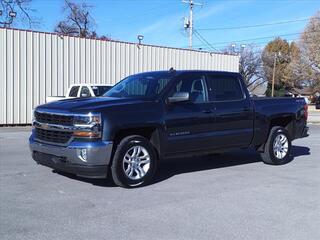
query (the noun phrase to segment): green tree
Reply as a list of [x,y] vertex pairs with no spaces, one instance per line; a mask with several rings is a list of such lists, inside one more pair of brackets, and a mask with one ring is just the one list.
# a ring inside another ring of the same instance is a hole
[[289,45],[288,41],[280,38],[277,38],[267,44],[262,53],[262,60],[263,64],[264,76],[268,83],[268,89],[267,93],[271,93],[271,89],[273,77],[275,81],[275,95],[283,95],[286,89],[292,89],[300,79],[295,73],[292,63],[295,59],[299,59],[300,51],[296,43],[293,42]]
[[267,44],[262,53],[263,68],[265,75],[266,80],[270,83],[271,83],[273,78],[274,64],[276,64],[275,71],[275,84],[276,88],[285,86],[287,79],[285,75],[286,69],[288,65],[289,61],[287,57],[290,53],[290,46],[288,42],[287,41],[280,38],[277,38]]

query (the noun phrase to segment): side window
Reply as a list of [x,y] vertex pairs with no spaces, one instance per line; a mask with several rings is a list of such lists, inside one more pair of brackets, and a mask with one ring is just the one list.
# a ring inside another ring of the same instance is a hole
[[70,91],[69,96],[70,97],[77,97],[78,89],[79,91],[79,86],[73,86]]
[[88,87],[84,86],[83,86],[80,93],[80,97],[91,97],[90,91]]
[[185,77],[181,77],[181,78],[173,88],[171,95],[171,97],[174,93],[179,92],[188,92],[190,97],[191,102],[196,103],[203,103],[207,101],[207,91],[205,83],[204,77],[197,75],[191,76],[193,75]]
[[157,86],[156,93],[159,94],[167,85],[171,79],[169,78],[162,78],[158,80],[158,84]]
[[238,78],[234,77],[221,76],[217,75],[214,75],[210,76],[209,74],[208,78],[211,88],[210,94],[213,101],[227,101],[240,100],[244,98],[244,95]]

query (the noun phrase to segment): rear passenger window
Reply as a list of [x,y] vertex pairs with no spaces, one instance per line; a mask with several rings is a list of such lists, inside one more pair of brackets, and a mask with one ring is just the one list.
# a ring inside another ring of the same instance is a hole
[[211,88],[210,94],[213,101],[225,101],[240,100],[244,98],[244,95],[238,78],[232,77],[220,76],[216,76],[212,75],[214,76],[208,76],[208,80],[210,84]]
[[78,89],[79,91],[79,86],[75,86],[71,88],[69,95],[69,97],[77,97]]

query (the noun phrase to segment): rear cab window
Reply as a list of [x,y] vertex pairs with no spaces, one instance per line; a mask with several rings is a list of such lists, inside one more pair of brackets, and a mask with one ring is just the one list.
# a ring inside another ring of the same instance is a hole
[[91,97],[91,94],[89,88],[87,86],[83,86],[81,90],[80,97]]

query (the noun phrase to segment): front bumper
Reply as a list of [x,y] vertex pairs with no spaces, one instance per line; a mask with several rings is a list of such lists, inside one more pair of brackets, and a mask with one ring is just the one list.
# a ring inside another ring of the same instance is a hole
[[[51,145],[46,143],[42,143],[34,139],[32,134],[29,139],[29,145],[32,155],[33,159],[39,164],[61,171],[78,175],[78,176],[91,177],[107,177],[107,169],[110,162],[112,150],[113,143],[107,141],[89,142],[73,141],[67,147],[61,146]],[[86,156],[84,159],[83,151],[85,151]]]

